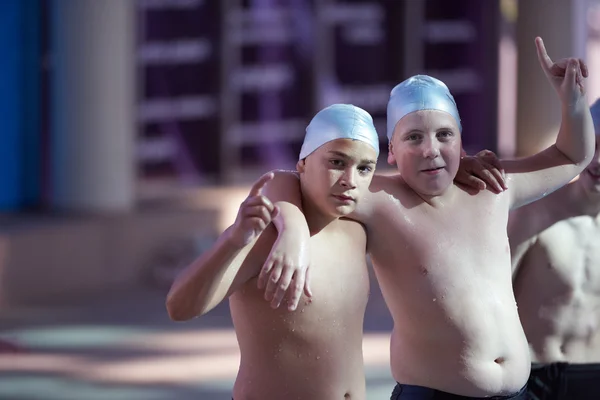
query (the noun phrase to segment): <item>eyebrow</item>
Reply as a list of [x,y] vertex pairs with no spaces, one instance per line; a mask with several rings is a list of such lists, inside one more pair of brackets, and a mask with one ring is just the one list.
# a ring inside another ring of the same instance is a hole
[[[352,159],[351,157],[346,154],[345,153],[333,150],[332,150],[327,153],[331,154],[336,155],[340,157],[349,160],[347,159]],[[360,160],[360,164],[376,164],[376,161],[369,159],[364,158]]]

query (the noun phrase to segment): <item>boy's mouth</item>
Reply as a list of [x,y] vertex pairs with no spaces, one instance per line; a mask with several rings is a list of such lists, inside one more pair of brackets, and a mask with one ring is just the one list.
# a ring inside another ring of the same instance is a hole
[[436,174],[440,172],[445,168],[443,167],[437,167],[435,168],[423,169],[422,172],[428,174]]

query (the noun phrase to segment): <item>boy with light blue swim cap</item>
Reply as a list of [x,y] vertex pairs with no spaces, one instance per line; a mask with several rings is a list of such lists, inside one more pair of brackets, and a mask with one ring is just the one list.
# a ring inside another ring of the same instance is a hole
[[299,157],[300,160],[304,159],[322,145],[330,141],[338,139],[348,139],[361,141],[369,145],[375,149],[377,157],[379,154],[379,139],[370,114],[364,110],[351,104],[335,104],[321,110],[315,115],[306,129],[306,133]]
[[[416,75],[407,79],[392,89],[387,107],[387,135],[389,143],[388,163],[395,165],[406,183],[419,193],[429,196],[435,196],[444,192],[452,183],[458,172],[462,151],[460,118],[455,101],[448,88],[442,81],[427,75]],[[443,131],[432,133],[422,128],[432,128],[432,118],[443,122]],[[403,129],[401,120],[407,126]],[[402,157],[398,157],[398,153],[402,153]],[[412,121],[407,124],[407,119]]]
[[[167,307],[172,319],[187,320],[206,313],[227,297],[240,349],[241,359],[233,393],[235,399],[367,399],[362,349],[364,315],[369,296],[369,275],[365,257],[366,233],[361,224],[344,218],[354,210],[368,190],[374,171],[379,150],[379,139],[371,117],[366,111],[352,105],[335,104],[318,112],[308,126],[297,166],[304,212],[301,217],[311,233],[309,240],[311,248],[310,287],[305,284],[304,276],[282,274],[282,282],[295,290],[287,299],[286,310],[272,310],[264,299],[265,290],[257,288],[257,279],[277,238],[277,214],[284,211],[284,205],[270,201],[271,195],[279,196],[288,189],[277,185],[278,177],[272,172],[261,177],[253,186],[247,198],[240,207],[235,223],[222,234],[216,244],[184,270],[174,283],[167,300]],[[273,282],[269,280],[267,291],[272,307],[279,306],[283,298],[275,298],[271,290]],[[294,188],[298,191],[298,179],[294,178]],[[300,300],[302,309],[295,309]]]
[[415,75],[399,84],[392,89],[388,103],[387,110],[387,134],[388,140],[391,140],[395,128],[398,122],[406,115],[412,112],[423,110],[436,110],[448,113],[454,117],[458,125],[459,130],[462,131],[458,110],[454,99],[446,85],[441,81],[433,77],[426,75]]
[[[297,166],[300,177],[300,185],[303,196],[321,207],[323,212],[336,217],[348,215],[354,210],[362,192],[367,190],[371,181],[379,152],[379,138],[370,114],[361,108],[348,104],[334,104],[318,112],[307,127]],[[336,195],[322,195],[334,191]]]

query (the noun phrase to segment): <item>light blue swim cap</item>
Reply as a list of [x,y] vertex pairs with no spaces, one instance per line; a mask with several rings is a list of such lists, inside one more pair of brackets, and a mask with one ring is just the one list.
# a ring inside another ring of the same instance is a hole
[[590,110],[596,135],[600,135],[600,98],[599,98],[590,106]]
[[393,88],[390,95],[387,108],[387,134],[388,140],[391,140],[395,128],[398,122],[406,115],[413,112],[421,110],[436,110],[448,113],[454,117],[456,121],[460,131],[462,131],[459,115],[455,101],[446,85],[441,81],[435,78],[425,75],[416,75],[407,79]]
[[379,155],[379,139],[370,114],[361,108],[348,104],[334,104],[321,110],[315,115],[306,129],[306,133],[300,153],[299,159],[301,160],[305,158],[325,143],[338,139],[347,139],[358,140],[368,144],[375,149],[377,156]]

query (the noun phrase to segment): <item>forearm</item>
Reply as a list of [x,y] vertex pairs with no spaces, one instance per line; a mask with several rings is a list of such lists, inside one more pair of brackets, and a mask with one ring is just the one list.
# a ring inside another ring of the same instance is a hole
[[583,169],[591,160],[594,154],[595,142],[595,136],[593,124],[589,107],[585,101],[585,97],[581,97],[577,103],[573,104],[562,104],[562,122],[556,142],[556,148],[574,164],[578,165]]
[[275,227],[280,235],[290,233],[298,235],[299,239],[308,239],[310,236],[309,228],[305,216],[300,208],[293,204],[286,202],[279,202],[275,205],[279,208],[279,213],[273,221]]
[[167,308],[170,318],[176,321],[188,320],[209,311],[221,301],[230,288],[234,278],[244,259],[252,247],[252,243],[243,247],[235,244],[230,240],[229,228],[219,238],[213,248],[203,254],[179,274],[173,284],[167,296]]

